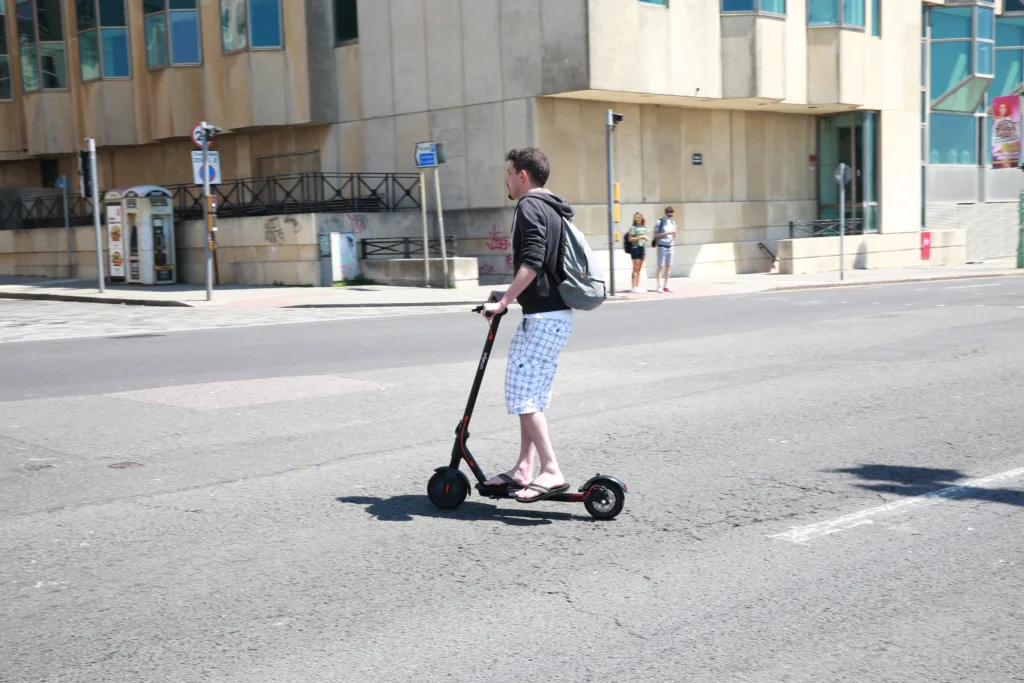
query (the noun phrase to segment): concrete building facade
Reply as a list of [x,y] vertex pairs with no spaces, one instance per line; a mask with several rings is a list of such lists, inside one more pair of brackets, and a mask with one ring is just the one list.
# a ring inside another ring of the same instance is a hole
[[[255,0],[0,0],[0,187],[47,187],[59,173],[74,176],[74,154],[87,136],[97,139],[101,187],[191,182],[191,126],[204,119],[225,129],[217,144],[225,179],[307,172],[414,172],[413,144],[427,140],[444,141],[447,159],[440,172],[446,227],[460,239],[459,254],[479,257],[481,277],[500,280],[510,275],[506,236],[512,207],[503,187],[504,152],[516,146],[540,145],[554,167],[550,187],[578,207],[578,222],[598,246],[606,241],[605,110],[611,108],[625,116],[615,133],[615,180],[621,184],[622,231],[635,210],[644,212],[650,223],[672,204],[682,232],[677,249],[677,274],[717,268],[749,272],[770,269],[792,221],[836,218],[839,200],[832,170],[841,160],[853,168],[846,213],[871,236],[958,229],[994,244],[973,250],[984,257],[1004,248],[1008,205],[1021,186],[1021,172],[985,168],[987,104],[991,93],[1015,92],[1023,83],[1024,11],[1021,0]],[[907,260],[918,258],[915,239],[902,239]]]

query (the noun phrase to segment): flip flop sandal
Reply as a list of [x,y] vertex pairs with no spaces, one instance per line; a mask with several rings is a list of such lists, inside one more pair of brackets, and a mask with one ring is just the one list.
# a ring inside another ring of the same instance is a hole
[[498,475],[498,478],[502,479],[504,483],[488,485],[482,485],[482,488],[493,490],[518,490],[523,488],[523,486],[507,475],[503,473]]
[[534,503],[549,498],[554,495],[567,491],[571,486],[567,483],[558,487],[550,488],[532,483],[522,488],[522,490],[531,489],[535,491],[539,491],[541,495],[529,498],[522,498],[518,496],[513,496],[518,501],[522,503]]

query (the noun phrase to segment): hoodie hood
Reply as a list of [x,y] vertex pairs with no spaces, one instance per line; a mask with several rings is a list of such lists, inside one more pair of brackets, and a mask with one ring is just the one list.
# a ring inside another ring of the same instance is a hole
[[558,213],[562,218],[572,219],[574,215],[573,208],[562,198],[546,190],[530,191],[523,199],[530,198],[538,199],[544,202]]

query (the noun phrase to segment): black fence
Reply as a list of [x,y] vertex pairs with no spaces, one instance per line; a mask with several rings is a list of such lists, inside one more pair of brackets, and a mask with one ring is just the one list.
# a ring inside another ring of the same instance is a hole
[[[398,259],[423,258],[423,240],[414,238],[393,238],[389,239],[360,239],[360,259]],[[430,258],[441,258],[440,239],[428,239],[428,247]],[[456,240],[454,236],[446,235],[445,241],[446,257],[456,257]]]
[[[807,220],[789,221],[789,238],[840,236],[840,221],[836,219],[824,219],[822,220]],[[849,218],[844,220],[843,232],[847,235],[857,235],[864,234],[864,218]]]
[[[303,173],[292,175],[229,180],[210,187],[216,201],[217,216],[222,218],[302,213],[370,213],[419,209],[419,174],[371,173]],[[59,227],[64,226],[64,209],[61,194],[50,196],[20,199],[8,205],[0,204],[0,229]],[[176,220],[195,220],[203,217],[203,188],[192,184],[166,186],[172,193]],[[69,217],[72,225],[93,225],[92,199],[73,194],[69,199]]]

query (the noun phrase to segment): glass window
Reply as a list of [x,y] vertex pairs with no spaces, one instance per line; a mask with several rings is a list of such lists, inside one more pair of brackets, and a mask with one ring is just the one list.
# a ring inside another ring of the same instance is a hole
[[105,27],[126,27],[126,22],[125,9],[124,0],[98,0],[100,20],[101,25]]
[[843,21],[844,25],[861,27],[865,27],[865,11],[864,0],[843,0]]
[[722,12],[751,12],[755,11],[756,0],[722,0]]
[[1024,12],[1024,0],[1004,0],[1004,12]]
[[999,18],[996,22],[996,43],[997,47],[1024,47],[1024,18],[1014,17],[1008,18]]
[[75,6],[76,10],[77,30],[80,32],[96,28],[97,25],[94,0],[76,0]]
[[666,0],[639,0],[642,2],[650,4],[654,4],[664,6],[666,5]]
[[247,21],[245,5],[246,0],[221,0],[221,15],[222,49],[225,53],[246,49],[248,45],[248,38]]
[[201,65],[201,50],[199,21],[196,9],[196,0],[144,0],[144,11],[146,15],[147,65],[150,69],[173,65]]
[[872,36],[880,37],[881,19],[881,5],[880,7],[881,0],[872,0]]
[[0,0],[0,100],[9,100],[13,98],[13,87],[11,81],[11,77],[10,60],[8,50],[7,34],[6,11],[4,0]]
[[980,7],[977,8],[978,20],[978,31],[977,38],[983,40],[994,40],[994,13],[992,9]]
[[35,23],[33,14],[33,6],[31,0],[23,0],[16,4],[16,19],[17,23],[18,43],[22,46],[36,44]]
[[358,39],[357,9],[357,4],[356,0],[334,0],[335,35],[337,43],[353,41]]
[[83,82],[102,78],[127,78],[131,76],[129,41],[126,20],[125,0],[76,0],[77,24],[79,31],[79,51],[81,75]]
[[44,89],[64,89],[68,87],[66,60],[60,0],[18,0],[15,7],[23,90],[28,93]]
[[81,77],[83,81],[89,81],[99,79],[101,74],[99,48],[97,31],[93,30],[85,32],[79,34],[79,54],[81,69]]
[[251,43],[252,48],[278,48],[282,47],[280,0],[249,0]]
[[34,45],[23,45],[20,49],[20,59],[23,91],[29,93],[38,91],[40,87],[38,60],[38,47]]
[[9,56],[5,55],[0,55],[0,100],[9,100],[13,97]]
[[969,7],[957,8],[940,8],[936,7],[931,9],[932,40],[953,39],[962,39],[966,40],[972,38],[972,21],[973,9]]
[[1024,50],[1008,50],[996,50],[995,63],[995,76],[988,92],[990,97],[1000,96],[1010,94],[1024,81],[1022,74],[1022,68],[1024,68]]
[[760,0],[760,4],[759,11],[765,13],[770,13],[784,15],[786,12],[785,0]]
[[38,35],[39,42],[48,42],[63,41],[64,37],[61,16],[61,0],[36,0]]
[[970,115],[931,113],[930,118],[930,150],[929,161],[933,164],[946,164],[977,165],[977,117]]
[[123,28],[105,28],[101,31],[103,78],[124,78],[130,76],[130,70],[127,29]]
[[39,60],[42,85],[43,89],[61,89],[66,88],[68,83],[66,70],[65,47],[63,43],[40,43],[39,48]]
[[808,0],[808,25],[839,25],[839,0]]
[[990,79],[971,78],[960,88],[943,99],[939,102],[933,102],[932,111],[958,112],[969,113],[976,112],[983,100],[988,87],[991,83]]
[[197,64],[201,63],[201,52],[199,42],[199,24],[197,12],[193,11],[174,11],[170,12],[171,23],[170,28],[171,64]]
[[146,16],[145,22],[147,64],[148,68],[164,67],[168,65],[168,43],[166,19],[166,14],[162,13]]
[[971,75],[971,43],[966,41],[944,43],[931,43],[931,95],[933,101]]

